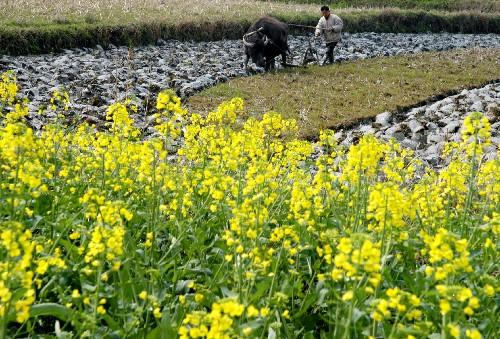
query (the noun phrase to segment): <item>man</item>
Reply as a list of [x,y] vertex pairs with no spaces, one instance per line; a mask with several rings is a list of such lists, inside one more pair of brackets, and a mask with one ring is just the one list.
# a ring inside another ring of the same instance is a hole
[[343,26],[343,21],[337,15],[331,14],[328,6],[322,6],[321,8],[322,16],[319,21],[316,27],[315,36],[319,38],[322,33],[324,36],[327,48],[326,57],[324,64],[326,64],[327,59],[329,63],[334,63],[333,51],[336,46],[341,39],[341,33]]

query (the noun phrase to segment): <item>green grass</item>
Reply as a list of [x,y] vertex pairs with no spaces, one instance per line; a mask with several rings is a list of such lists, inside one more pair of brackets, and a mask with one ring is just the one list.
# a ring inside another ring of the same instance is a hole
[[[9,1],[0,3],[0,54],[23,54],[52,52],[74,47],[90,47],[100,44],[105,46],[111,43],[130,46],[154,43],[160,38],[167,39],[194,40],[215,40],[225,38],[240,38],[253,21],[266,14],[274,16],[286,22],[307,25],[315,25],[319,17],[318,4],[306,4],[253,1],[249,0],[219,0],[207,2],[189,2],[177,0],[166,0],[92,1],[79,1],[67,0],[52,2],[37,0]],[[346,31],[353,32],[373,31],[378,32],[438,32],[442,31],[468,33],[500,33],[500,14],[477,11],[440,12],[417,9],[406,10],[373,8],[369,9],[346,8],[335,10],[344,20]],[[300,31],[291,31],[294,35]]]
[[311,0],[274,0],[274,2],[281,2],[307,4],[328,4],[333,9],[343,8],[388,7],[412,9],[437,10],[455,11],[464,10],[495,11],[500,11],[500,2],[497,0],[347,0],[333,1]]
[[385,111],[393,111],[418,104],[430,97],[454,92],[462,88],[477,86],[493,80],[500,79],[500,49],[475,49],[430,53],[355,61],[321,67],[296,68],[232,80],[206,90],[188,99],[188,106],[192,111],[203,112],[225,100],[238,96],[244,99],[249,112],[256,115],[272,110],[298,120],[301,136],[307,138],[316,138],[320,129],[334,128],[352,123],[360,119],[370,117]]

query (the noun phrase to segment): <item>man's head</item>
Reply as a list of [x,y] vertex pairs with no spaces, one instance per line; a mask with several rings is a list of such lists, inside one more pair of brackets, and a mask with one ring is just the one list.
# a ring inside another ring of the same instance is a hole
[[326,18],[328,18],[330,15],[330,11],[329,6],[324,5],[324,6],[321,7],[321,11],[323,16]]

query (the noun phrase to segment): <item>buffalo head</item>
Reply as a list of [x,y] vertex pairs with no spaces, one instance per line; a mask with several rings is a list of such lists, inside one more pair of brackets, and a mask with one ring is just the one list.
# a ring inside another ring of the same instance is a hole
[[[265,67],[266,63],[265,56],[265,48],[270,44],[270,39],[264,34],[259,31],[249,34],[245,34],[243,37],[243,43],[245,47],[246,54],[251,57],[252,61],[259,67]],[[256,35],[253,37],[249,35]]]
[[283,60],[283,64],[286,65],[286,53],[288,49],[287,39],[288,35],[288,26],[284,23],[274,18],[266,16],[258,20],[251,26],[243,37],[243,42],[245,49],[246,58],[245,59],[245,66],[248,71],[248,62],[250,58],[258,67],[263,67],[268,70],[274,67],[274,60],[276,56],[281,55]]

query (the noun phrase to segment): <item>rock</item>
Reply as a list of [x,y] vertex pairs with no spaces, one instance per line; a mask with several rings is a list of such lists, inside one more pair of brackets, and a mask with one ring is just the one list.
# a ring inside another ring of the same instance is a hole
[[436,166],[440,163],[441,157],[440,155],[442,151],[442,146],[438,144],[433,144],[435,145],[430,145],[424,152],[424,154],[423,159],[432,166]]
[[444,127],[451,123],[456,121],[456,118],[449,117],[445,117],[437,121],[438,127]]
[[416,120],[411,120],[407,122],[406,123],[406,124],[411,131],[413,133],[417,133],[423,130],[424,130],[424,128],[420,122]]
[[420,116],[424,114],[425,112],[425,107],[418,107],[410,110],[407,114],[407,116],[412,118],[415,119],[415,118]]
[[85,114],[82,114],[81,119],[91,125],[96,125],[100,123],[100,121],[97,117]]
[[400,127],[399,123],[388,128],[385,132],[386,135],[390,137],[391,137],[396,133],[401,131],[401,125]]
[[439,111],[440,106],[442,105],[440,101],[436,102],[427,107],[426,112],[426,113],[430,111],[431,112],[435,112]]
[[442,105],[441,110],[446,106],[451,104],[453,103],[453,99],[449,97],[448,98],[442,99],[441,102]]
[[386,111],[377,115],[375,118],[374,127],[385,127],[390,126],[390,124],[392,120],[392,115],[391,113]]
[[44,124],[43,121],[36,116],[32,115],[34,116],[31,116],[28,122],[29,125],[33,128],[37,130],[41,130]]
[[496,103],[496,100],[492,98],[492,97],[487,94],[483,95],[481,101],[487,103]]
[[491,141],[492,145],[495,145],[498,150],[500,143],[500,137],[491,137]]
[[104,74],[99,76],[98,75],[97,80],[102,82],[106,82],[110,81],[111,77],[109,74]]
[[458,142],[462,141],[462,137],[461,137],[460,133],[455,133],[451,135],[448,140],[452,142]]
[[[401,132],[397,132],[393,134],[389,137],[392,138],[398,141],[401,141],[405,139],[405,135]],[[388,136],[386,133],[385,136]]]
[[467,101],[472,104],[479,102],[480,102],[481,99],[480,98],[477,94],[477,91],[473,90],[471,90],[467,96]]
[[340,141],[340,145],[347,147],[351,146],[354,142],[354,137],[352,133],[350,133],[350,135],[349,133],[341,143]]
[[400,142],[403,147],[409,148],[414,150],[418,149],[419,145],[419,143],[413,140],[406,138]]
[[426,125],[426,129],[430,131],[434,131],[434,130],[438,129],[438,125],[432,122],[428,122]]
[[374,134],[376,132],[376,128],[375,130],[371,125],[364,124],[366,125],[361,125],[355,130],[358,132],[362,134]]
[[452,102],[441,107],[440,108],[439,110],[446,116],[448,116],[452,114],[452,113],[455,109],[455,106]]
[[435,143],[443,142],[445,139],[445,138],[444,134],[438,132],[436,133],[432,133],[427,136],[427,142],[428,144]]
[[417,142],[420,146],[426,143],[427,139],[427,137],[425,133],[413,133],[411,137],[411,140]]
[[336,139],[336,140],[340,140],[344,138],[344,134],[343,130],[338,130],[340,131],[336,131],[334,135]]
[[164,40],[160,38],[161,39],[158,39],[156,44],[158,45],[156,46],[166,46],[167,44],[168,43]]
[[475,101],[471,107],[470,105],[470,111],[476,112],[474,111],[483,112],[484,112],[484,106],[482,102],[480,101]]
[[451,134],[457,132],[461,126],[461,123],[458,121],[450,121],[443,129],[443,131],[449,134]]
[[498,159],[497,153],[496,151],[494,152],[488,152],[484,154],[484,159],[485,161],[489,161],[493,160]]

